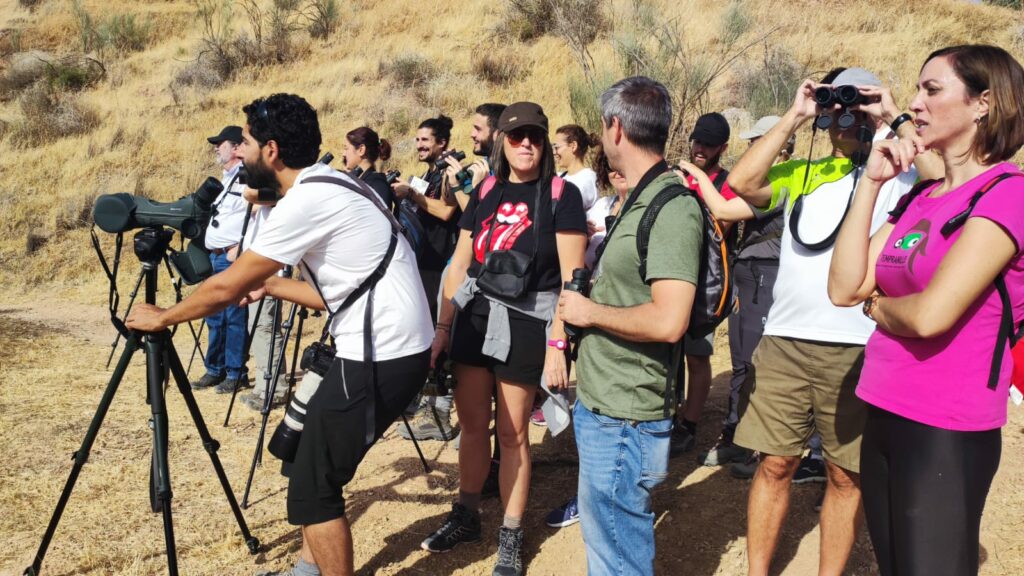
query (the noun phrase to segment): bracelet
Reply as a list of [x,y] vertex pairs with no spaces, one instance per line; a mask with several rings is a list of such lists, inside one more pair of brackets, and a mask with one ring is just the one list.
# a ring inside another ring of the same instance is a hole
[[873,293],[869,298],[864,301],[863,308],[863,314],[871,320],[875,320],[873,316],[873,312],[877,306],[878,301],[881,296],[877,293]]
[[436,326],[436,330],[442,330],[450,333],[451,329],[451,324],[446,324],[438,323]]
[[893,133],[896,133],[899,127],[903,125],[904,123],[913,119],[909,113],[903,113],[893,120],[889,127]]

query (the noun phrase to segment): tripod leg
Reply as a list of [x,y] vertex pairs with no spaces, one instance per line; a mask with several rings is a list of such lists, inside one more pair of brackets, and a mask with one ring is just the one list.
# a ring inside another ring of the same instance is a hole
[[[261,424],[253,457],[242,500],[242,508],[247,509],[249,504],[248,500],[256,468],[262,463],[263,444],[270,411],[278,380],[286,354],[286,345],[282,346],[280,353],[275,357],[273,353],[277,331],[277,323],[280,317],[280,300],[275,300],[275,313],[268,353],[269,357],[264,402],[261,408]],[[290,309],[288,321],[282,324],[286,329],[282,339],[285,344],[289,338],[298,305],[293,303]],[[273,373],[269,372],[273,366]]]
[[295,342],[292,357],[292,362],[291,367],[287,381],[288,386],[284,401],[284,407],[290,406],[291,397],[296,381],[296,373],[299,363],[298,358],[301,348],[301,339],[304,321],[308,314],[306,308],[301,308],[298,314],[299,319],[296,334]]
[[404,413],[401,413],[401,418],[408,432],[420,459],[426,473],[430,473],[431,470],[414,434]]
[[133,355],[139,349],[139,343],[134,333],[126,341],[125,347],[106,388],[80,447],[73,455],[74,464],[62,491],[31,566],[24,571],[24,575],[34,575],[38,574],[69,498],[82,468],[88,460],[92,445],[106,415]]
[[205,356],[200,347],[200,339],[206,325],[205,318],[201,322],[198,332],[195,338],[195,343],[186,372],[187,374],[191,372],[191,368],[197,352],[199,353],[201,358],[205,363]]
[[167,362],[173,377],[189,411],[204,447],[208,453],[223,490],[251,554],[257,554],[260,545],[258,540],[252,536],[246,523],[233,492],[217,452],[220,446],[219,442],[212,438],[191,389],[180,360],[172,345],[168,342],[166,353]]
[[168,439],[168,419],[164,393],[165,371],[165,352],[170,345],[170,334],[166,332],[147,335],[144,343],[147,360],[147,383],[152,417],[154,476],[156,500],[162,511],[169,575],[174,576],[178,575],[175,540],[174,536],[171,503],[173,497],[170,484],[169,465],[167,457]]
[[[258,326],[258,319],[262,312],[265,299],[261,299],[257,307],[255,316],[256,320],[253,323],[252,327],[247,334],[247,338],[244,346],[243,355],[244,362],[243,367],[248,363],[252,341]],[[231,416],[238,392],[241,387],[241,381],[233,389],[223,426],[227,428]]]

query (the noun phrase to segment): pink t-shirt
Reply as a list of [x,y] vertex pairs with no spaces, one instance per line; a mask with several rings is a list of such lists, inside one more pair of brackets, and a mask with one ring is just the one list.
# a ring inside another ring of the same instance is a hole
[[[1008,347],[1004,356],[997,390],[988,389],[988,381],[1002,309],[998,293],[992,284],[945,334],[929,339],[897,337],[878,327],[869,339],[857,395],[870,404],[909,419],[939,428],[962,431],[977,431],[998,428],[1006,423],[1008,392],[1013,363]],[[923,291],[946,254],[962,232],[963,226],[946,239],[940,230],[945,223],[966,209],[973,194],[998,174],[1019,171],[1013,164],[1003,162],[939,198],[927,197],[934,187],[917,196],[898,221],[876,264],[876,277],[879,288],[887,295],[897,297]],[[1021,250],[1024,245],[1024,177],[1012,177],[1001,182],[982,196],[971,213],[971,218],[986,218],[1000,225],[1014,241],[1018,250],[1004,273],[1011,300],[1015,324],[1024,318],[1024,265]]]
[[[686,183],[687,187],[694,191],[703,199],[699,184],[696,178],[689,174],[686,174]],[[729,200],[738,197],[731,189],[727,182],[723,182],[721,189],[718,190],[725,200]],[[713,173],[706,174],[713,183],[715,179],[721,171],[721,167]]]

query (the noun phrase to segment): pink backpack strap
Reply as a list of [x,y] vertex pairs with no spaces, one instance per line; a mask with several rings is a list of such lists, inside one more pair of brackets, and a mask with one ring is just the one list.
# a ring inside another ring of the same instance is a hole
[[563,192],[565,183],[564,179],[558,176],[554,176],[552,182],[552,186],[551,193],[553,201],[559,201]]
[[492,175],[487,177],[486,177],[481,186],[478,200],[482,202],[488,193],[495,187],[496,183],[496,177]]

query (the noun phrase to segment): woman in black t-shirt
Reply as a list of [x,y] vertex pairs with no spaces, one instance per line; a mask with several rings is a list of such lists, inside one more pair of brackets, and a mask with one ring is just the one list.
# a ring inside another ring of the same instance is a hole
[[[566,388],[568,381],[565,330],[554,309],[562,282],[570,279],[573,269],[583,267],[587,227],[580,192],[573,184],[555,178],[553,153],[548,138],[547,119],[538,105],[524,101],[507,107],[499,120],[500,135],[496,140],[492,160],[494,175],[475,189],[459,222],[461,231],[446,281],[433,349],[434,361],[449,348],[457,378],[455,400],[462,432],[460,443],[460,499],[442,527],[422,543],[424,550],[446,552],[459,543],[480,539],[479,498],[490,464],[489,430],[492,388],[497,385],[497,432],[501,447],[500,484],[505,516],[499,535],[499,566],[521,574],[522,515],[526,506],[530,475],[528,422],[533,400],[542,376],[551,388]],[[476,283],[489,256],[508,249],[532,258],[526,277],[526,294],[516,298],[485,293]],[[452,297],[462,304],[457,316]],[[508,343],[507,350],[498,350],[502,341]]]
[[388,209],[393,208],[393,192],[384,174],[376,170],[376,163],[379,159],[382,163],[390,158],[391,150],[390,143],[385,139],[381,139],[376,132],[366,126],[355,129],[347,133],[343,154],[344,170],[365,182],[376,191]]

